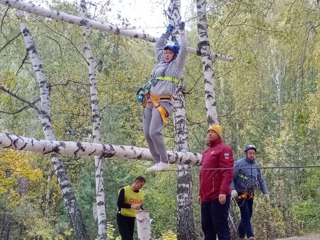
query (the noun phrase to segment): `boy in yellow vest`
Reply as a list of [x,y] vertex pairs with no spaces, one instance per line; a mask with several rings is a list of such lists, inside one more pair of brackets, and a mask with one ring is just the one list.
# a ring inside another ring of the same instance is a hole
[[138,176],[131,185],[121,188],[119,191],[117,203],[118,210],[117,217],[117,222],[119,230],[122,240],[133,240],[134,227],[135,225],[136,211],[143,209],[142,205],[144,198],[144,193],[142,189],[145,183],[145,178],[141,176]]

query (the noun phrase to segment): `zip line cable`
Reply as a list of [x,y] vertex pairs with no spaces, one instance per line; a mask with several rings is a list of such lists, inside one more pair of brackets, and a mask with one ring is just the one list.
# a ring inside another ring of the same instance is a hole
[[240,169],[292,169],[290,168],[294,169],[315,168],[320,168],[320,165],[307,165],[305,166],[274,166],[256,167],[250,167],[232,168],[204,168],[201,170],[223,170]]
[[[285,170],[294,169],[301,169],[320,168],[320,165],[309,165],[305,166],[274,166],[256,167],[252,167],[232,168],[204,168],[200,169],[201,166],[197,166],[200,168],[193,168],[185,170],[182,171],[200,171],[198,170],[205,171],[217,171],[226,170],[243,169],[287,169]],[[177,169],[168,169],[163,172],[172,171],[177,171]]]

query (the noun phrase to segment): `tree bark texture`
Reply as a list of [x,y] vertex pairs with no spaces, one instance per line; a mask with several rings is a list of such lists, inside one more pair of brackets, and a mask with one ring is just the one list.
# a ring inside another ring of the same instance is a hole
[[[97,86],[98,82],[96,76],[96,62],[94,58],[93,52],[90,45],[88,41],[90,34],[90,29],[86,26],[83,27],[84,47],[85,56],[88,66],[88,77],[90,86],[91,106],[92,125],[93,141],[95,143],[101,143],[101,129],[98,93]],[[95,171],[96,193],[97,214],[98,224],[98,239],[103,240],[107,239],[107,225],[105,203],[105,195],[104,186],[103,171],[102,156],[94,156],[95,160]],[[80,17],[85,18],[87,13],[86,2],[85,0],[80,0]]]
[[[0,0],[0,3],[8,6],[14,8],[41,16],[57,20],[60,20],[69,23],[81,26],[86,26],[90,28],[93,28],[98,30],[105,31],[124,36],[140,39],[151,42],[156,42],[157,38],[153,37],[148,34],[140,33],[130,30],[121,29],[118,27],[108,23],[96,21],[85,18],[83,18],[62,12],[53,10],[47,9],[42,8],[30,3],[27,3],[21,0]],[[212,58],[214,58],[225,61],[233,61],[233,57],[212,52],[210,54]],[[195,48],[188,48],[188,52],[195,54],[198,52]]]
[[210,54],[210,45],[207,28],[208,28],[206,12],[206,8],[207,4],[206,0],[197,0],[197,5],[198,25],[197,23],[199,40],[198,46],[202,62],[203,68],[204,77],[205,93],[205,103],[207,115],[207,120],[208,126],[218,122],[217,110],[216,108],[215,79],[213,66],[212,59],[213,59]]
[[[39,116],[44,133],[45,137],[49,142],[55,140],[55,135],[53,131],[50,117],[50,113],[49,84],[43,70],[42,64],[40,58],[37,53],[36,48],[30,33],[25,24],[20,24],[20,29],[23,35],[28,55],[32,64],[35,75],[38,82],[40,93],[40,109]],[[52,163],[56,173],[57,178],[63,194],[62,194],[70,217],[72,226],[74,229],[77,239],[90,239],[82,219],[81,213],[77,203],[75,197],[70,180],[68,178],[66,169],[62,161],[57,154],[53,153],[51,156]]]
[[149,212],[145,211],[138,211],[136,217],[137,228],[138,238],[140,240],[151,240],[151,223],[150,216]]
[[[196,236],[193,216],[192,197],[192,181],[191,166],[184,164],[183,165],[177,164],[177,217],[176,221],[177,227],[177,239],[186,240],[196,240]],[[188,143],[188,137],[186,116],[185,105],[185,101],[183,93],[183,87],[184,85],[183,82],[178,86],[174,99],[174,108],[173,112],[174,132],[176,148],[176,151],[181,152],[186,152],[189,150]],[[180,11],[181,5],[181,0],[171,0],[168,8],[169,22],[173,25],[178,26],[181,19]]]
[[[198,28],[199,43],[198,46],[202,61],[204,77],[205,93],[205,101],[207,116],[207,122],[209,126],[213,124],[218,123],[218,117],[216,105],[216,91],[215,93],[216,82],[214,73],[213,60],[210,53],[210,44],[208,34],[208,28],[206,12],[207,4],[207,0],[197,0],[197,13],[199,21],[197,26]],[[228,218],[231,235],[232,239],[237,239],[236,233],[237,233],[233,218],[230,212]]]
[[[117,145],[82,142],[60,141],[54,141],[39,139],[7,134],[8,133],[0,133],[0,147],[18,150],[38,152],[44,154],[55,153],[72,155],[77,156],[96,156],[94,155],[107,157],[118,156],[130,159],[147,160],[154,161],[148,148],[140,148],[132,146]],[[167,151],[168,157],[170,163],[183,164],[189,164],[200,165],[202,155],[198,153],[186,152],[179,152]]]
[[[186,164],[178,164],[177,167],[177,218],[177,238],[184,240],[196,240],[197,238],[195,230],[194,220],[193,216],[192,197],[192,181],[191,166]],[[174,124],[176,150],[179,152],[187,152],[189,148],[188,145],[187,122],[186,121],[185,104],[182,85],[181,87],[180,85],[175,97]]]

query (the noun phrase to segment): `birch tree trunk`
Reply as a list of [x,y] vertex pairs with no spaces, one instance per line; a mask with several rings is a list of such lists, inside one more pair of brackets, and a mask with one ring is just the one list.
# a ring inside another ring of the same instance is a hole
[[[127,159],[147,160],[154,161],[148,148],[140,148],[132,146],[104,144],[102,144],[83,142],[59,141],[38,139],[20,136],[4,133],[0,133],[0,147],[17,150],[37,152],[47,154],[55,153],[72,155],[76,157],[79,156],[103,156],[109,158],[113,156],[120,156]],[[179,164],[188,164],[201,165],[201,159],[202,155],[198,153],[186,152],[179,152],[167,151],[169,162]]]
[[[206,12],[206,8],[207,4],[206,0],[197,0],[197,13],[199,21],[197,26],[198,26],[199,43],[198,46],[202,61],[203,67],[204,76],[205,94],[205,101],[207,116],[207,122],[209,126],[213,124],[218,123],[218,117],[216,105],[216,100],[215,85],[216,87],[215,78],[212,57],[210,53],[210,45],[207,28],[208,28]],[[237,233],[236,229],[232,215],[230,210],[228,219],[232,240],[237,238],[236,232]],[[230,209],[232,206],[230,204]]]
[[[32,64],[35,75],[39,85],[40,95],[40,109],[39,116],[41,124],[42,125],[45,137],[47,140],[51,141],[55,140],[55,135],[52,128],[51,121],[50,104],[49,93],[49,85],[46,77],[43,71],[41,60],[37,54],[34,42],[33,41],[30,33],[25,24],[20,24],[20,29],[23,35],[27,51]],[[52,159],[52,163],[60,186],[62,191],[62,193],[71,221],[72,226],[74,229],[77,239],[90,239],[82,219],[81,213],[77,203],[75,197],[70,180],[68,178],[66,169],[62,161],[56,153],[51,154]]]
[[206,8],[207,4],[206,0],[197,0],[197,13],[199,21],[197,25],[198,29],[199,42],[198,46],[203,66],[204,79],[205,91],[205,103],[207,115],[207,122],[209,126],[215,123],[218,123],[218,119],[216,106],[215,87],[215,78],[213,68],[212,57],[210,54],[210,44],[207,29],[208,27],[206,13]]
[[[85,56],[88,66],[88,75],[90,86],[91,106],[92,122],[93,130],[92,128],[93,136],[93,143],[101,143],[101,136],[100,119],[99,104],[97,87],[96,68],[96,63],[94,57],[93,52],[89,43],[88,44],[88,39],[90,35],[90,31],[88,27],[84,26],[83,30],[84,42],[84,48]],[[107,225],[105,203],[105,198],[103,172],[102,156],[95,156],[95,166],[96,198],[96,202],[98,225],[98,239],[100,240],[107,239]],[[86,0],[80,0],[80,17],[85,18],[87,13],[86,4]]]
[[[53,19],[58,20],[77,25],[84,26],[95,29],[103,31],[107,31],[112,33],[134,38],[140,39],[151,42],[156,42],[157,38],[150,36],[149,34],[141,33],[130,30],[121,29],[111,24],[95,21],[85,18],[83,18],[65,13],[60,11],[58,11],[42,8],[30,3],[27,3],[22,0],[0,0],[1,4],[27,12],[36,14],[37,15]],[[210,55],[214,58],[225,61],[232,61],[233,57],[212,52]],[[188,48],[188,52],[195,54],[198,52],[195,48]]]
[[138,239],[141,240],[151,240],[151,221],[149,212],[145,211],[137,211],[136,218],[137,227]]
[[[186,164],[180,165],[180,163],[177,167],[177,209],[177,239],[188,240],[196,240],[197,238],[195,230],[194,220],[193,216],[192,197],[192,177],[191,166]],[[182,85],[180,85],[176,93],[174,101],[175,101],[174,106],[174,126],[175,136],[176,150],[180,152],[188,152],[188,143],[187,124],[186,119],[185,104]]]
[[[190,165],[183,164],[183,165],[177,164],[177,217],[176,221],[177,225],[177,239],[188,240],[195,240],[196,236],[193,216],[192,199],[192,178],[191,169]],[[181,152],[188,152],[188,138],[186,117],[185,106],[185,101],[183,93],[183,88],[184,86],[183,81],[178,87],[174,99],[174,108],[173,112],[174,132],[176,148],[176,151]],[[181,20],[180,10],[181,6],[181,0],[171,0],[168,8],[169,20],[170,24],[177,26]]]

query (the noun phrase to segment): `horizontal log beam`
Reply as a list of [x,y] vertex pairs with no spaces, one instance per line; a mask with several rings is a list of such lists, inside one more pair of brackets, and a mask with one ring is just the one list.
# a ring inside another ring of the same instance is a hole
[[[153,161],[153,159],[148,148],[141,148],[132,146],[105,144],[83,142],[61,141],[52,141],[14,135],[6,133],[0,133],[0,147],[23,151],[27,151],[38,152],[44,154],[56,153],[61,154],[65,154],[75,156],[102,156],[109,158],[114,156],[123,157],[128,159],[147,160]],[[181,152],[167,151],[169,162],[179,164],[189,164],[200,165],[202,155],[197,153],[187,152]]]
[[[121,29],[111,24],[103,22],[96,21],[76,16],[59,11],[52,10],[39,7],[34,4],[29,3],[19,0],[0,0],[1,4],[27,12],[35,14],[41,16],[57,20],[63,21],[68,23],[91,28],[116,34],[139,39],[151,42],[156,42],[157,38],[144,33],[140,33],[130,30]],[[226,61],[233,61],[233,57],[212,52],[211,53],[211,58]],[[188,47],[187,51],[191,53],[196,54],[197,52],[195,48]]]

